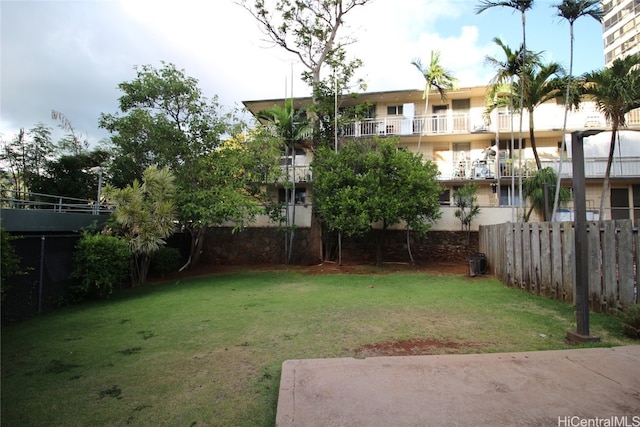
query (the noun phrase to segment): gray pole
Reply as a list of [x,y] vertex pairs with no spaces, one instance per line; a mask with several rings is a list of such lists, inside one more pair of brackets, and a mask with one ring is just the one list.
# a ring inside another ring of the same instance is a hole
[[590,336],[589,331],[589,286],[588,263],[588,248],[586,215],[585,178],[583,138],[602,132],[599,130],[589,130],[587,131],[575,131],[571,133],[572,141],[573,188],[574,204],[575,264],[576,310],[576,320],[577,328],[576,332],[567,331],[567,339],[572,342],[590,342],[599,341],[598,337]]

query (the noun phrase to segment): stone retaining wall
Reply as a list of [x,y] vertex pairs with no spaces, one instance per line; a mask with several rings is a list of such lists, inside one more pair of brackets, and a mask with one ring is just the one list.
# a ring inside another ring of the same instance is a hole
[[[202,262],[224,265],[267,264],[280,264],[285,262],[284,250],[285,244],[285,234],[273,228],[248,228],[240,232],[232,233],[230,228],[212,228],[207,233],[202,256]],[[471,232],[470,245],[466,245],[466,234],[459,231],[430,231],[425,238],[411,233],[411,249],[415,262],[419,264],[426,264],[432,261],[459,261],[466,262],[470,254],[478,252],[478,232]],[[342,238],[342,259],[344,263],[375,263],[376,243],[376,230],[360,238]],[[382,262],[410,262],[406,240],[406,231],[388,230],[384,236]],[[303,264],[306,251],[309,228],[296,229],[294,240],[294,257],[293,264]],[[336,260],[338,255],[336,236],[330,236],[325,243],[327,259]]]

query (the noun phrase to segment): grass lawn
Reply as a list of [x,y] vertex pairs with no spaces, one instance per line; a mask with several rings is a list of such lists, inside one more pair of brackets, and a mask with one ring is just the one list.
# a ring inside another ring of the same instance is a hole
[[[284,360],[301,358],[362,357],[375,355],[375,343],[422,339],[434,345],[420,352],[441,353],[499,352],[564,349],[566,331],[575,328],[572,306],[507,288],[495,279],[418,273],[310,275],[300,271],[268,271],[220,274],[171,282],[117,293],[108,301],[65,308],[2,329],[2,424],[8,426],[77,426],[100,425],[188,426],[273,426],[275,419],[281,365]],[[606,346],[634,344],[622,336],[617,318],[594,314],[591,319],[591,330]]]

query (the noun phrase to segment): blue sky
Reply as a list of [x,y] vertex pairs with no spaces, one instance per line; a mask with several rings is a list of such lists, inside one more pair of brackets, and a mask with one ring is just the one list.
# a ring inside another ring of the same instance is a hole
[[[93,143],[109,135],[97,127],[99,114],[117,112],[118,83],[134,78],[134,66],[146,64],[160,66],[160,61],[171,62],[199,81],[206,97],[219,96],[220,103],[229,108],[241,105],[241,101],[284,97],[293,71],[295,96],[305,95],[309,92],[297,78],[302,70],[294,57],[278,48],[269,47],[252,17],[231,0],[73,0],[0,0],[0,137],[11,139],[20,127],[30,128],[38,122],[58,127],[50,118],[51,109],[62,111],[77,129]],[[495,71],[484,64],[484,57],[501,55],[491,39],[498,37],[515,50],[522,42],[520,14],[504,8],[493,8],[479,15],[473,13],[477,0],[373,0],[370,4],[353,10],[347,18],[348,32],[359,41],[351,47],[351,53],[365,61],[360,76],[367,82],[369,91],[421,89],[423,78],[409,62],[418,57],[428,60],[430,50],[441,50],[441,62],[458,78],[460,87],[487,84]],[[569,68],[569,25],[556,17],[552,6],[561,0],[536,0],[532,11],[527,13],[527,43],[530,50],[545,51],[545,61],[556,61]],[[601,25],[590,17],[576,21],[574,75],[604,67]]]

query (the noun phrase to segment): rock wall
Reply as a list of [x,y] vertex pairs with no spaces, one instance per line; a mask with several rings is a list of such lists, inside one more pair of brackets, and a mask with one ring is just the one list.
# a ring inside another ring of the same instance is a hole
[[[248,228],[240,232],[232,233],[230,228],[211,228],[207,233],[202,256],[202,262],[221,265],[272,264],[280,264],[285,262],[285,234],[273,228]],[[466,233],[458,231],[430,231],[424,238],[412,233],[410,237],[411,250],[416,264],[426,264],[432,261],[466,261],[469,255],[478,251],[478,232],[471,232],[469,246],[466,242]],[[373,230],[365,236],[356,238],[342,237],[342,259],[344,263],[375,263],[377,231]],[[409,262],[406,231],[388,230],[383,237],[383,251],[382,258],[384,262]],[[295,231],[293,264],[304,264],[309,229],[302,228]],[[325,240],[325,249],[326,259],[336,260],[338,256],[337,236],[329,235]]]

